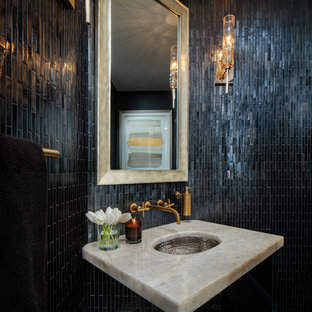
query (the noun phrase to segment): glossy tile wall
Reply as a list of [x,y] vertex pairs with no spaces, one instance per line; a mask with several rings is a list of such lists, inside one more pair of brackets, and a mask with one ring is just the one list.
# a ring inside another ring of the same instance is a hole
[[76,10],[65,10],[64,1],[54,0],[0,0],[0,125],[1,133],[34,141],[45,147],[60,150],[60,159],[47,159],[48,177],[48,209],[47,232],[48,241],[47,284],[47,301],[48,311],[83,311],[86,297],[86,276],[81,254],[81,249],[87,238],[87,228],[84,215],[87,208],[87,160],[88,154],[87,127],[87,26],[84,21],[84,1],[76,0]]
[[[193,218],[252,229],[285,236],[285,247],[273,257],[272,275],[273,291],[272,295],[278,311],[311,311],[311,297],[312,247],[311,138],[312,22],[311,17],[312,5],[308,0],[290,1],[280,0],[272,1],[224,0],[189,0],[184,2],[190,9],[190,136],[189,185],[193,187]],[[111,186],[95,186],[95,148],[93,136],[95,130],[94,103],[89,109],[89,141],[91,145],[89,163],[89,207],[96,208],[118,205],[126,212],[129,202],[171,197],[175,190],[183,190],[184,183]],[[121,310],[126,311],[153,311],[154,307],[145,307],[146,302],[101,272],[89,265],[89,311]],[[214,86],[216,45],[222,33],[222,19],[228,12],[236,15],[235,79],[229,95],[225,95],[225,87]],[[161,212],[147,213],[145,228],[174,221],[172,217]]]
[[[190,81],[191,133],[190,158],[191,184],[194,188],[194,195],[195,216],[208,220],[285,236],[285,247],[273,257],[273,300],[277,305],[277,311],[311,311],[312,233],[312,191],[311,123],[312,119],[311,81],[312,75],[312,21],[310,17],[312,12],[312,3],[308,1],[215,1],[188,1],[191,12],[191,58]],[[237,19],[235,34],[236,43],[235,62],[235,79],[229,95],[225,95],[223,87],[214,87],[213,80],[215,72],[214,55],[216,48],[217,36],[222,34],[222,17],[229,12],[234,13]]]
[[[285,235],[285,247],[273,257],[273,299],[279,311],[311,312],[312,249],[311,139],[312,23],[311,17],[312,5],[308,0],[261,0],[257,1],[239,0],[190,0],[185,2],[190,8],[190,177],[189,185],[193,187],[193,218]],[[171,197],[176,190],[183,190],[185,183],[179,183],[109,186],[95,186],[95,141],[96,137],[94,84],[94,48],[95,30],[94,21],[88,28],[84,21],[84,1],[76,0],[76,10],[64,10],[63,0],[1,0],[0,5],[0,43],[9,41],[10,47],[0,63],[0,133],[31,139],[44,146],[61,150],[61,157],[57,160],[47,159],[49,174],[49,200],[48,239],[49,251],[47,269],[49,279],[47,285],[49,311],[85,311],[86,300],[90,311],[158,311],[155,307],[90,265],[87,273],[81,259],[81,246],[85,243],[87,230],[84,216],[88,200],[89,210],[116,204],[126,212],[129,202]],[[222,17],[229,12],[234,13],[237,19],[236,30],[235,79],[229,95],[225,95],[224,88],[213,85],[215,71],[214,56],[218,36],[222,34]],[[171,215],[156,211],[147,214],[144,226],[149,227],[175,221]]]

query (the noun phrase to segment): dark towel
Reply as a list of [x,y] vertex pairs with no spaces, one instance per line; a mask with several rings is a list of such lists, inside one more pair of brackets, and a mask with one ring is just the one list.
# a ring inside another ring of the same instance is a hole
[[0,310],[6,312],[12,311],[17,312],[41,312],[45,311],[45,303],[46,233],[47,198],[47,173],[45,159],[41,148],[38,144],[28,141],[5,136],[0,134],[0,235],[1,240],[0,251],[1,271],[0,282]]

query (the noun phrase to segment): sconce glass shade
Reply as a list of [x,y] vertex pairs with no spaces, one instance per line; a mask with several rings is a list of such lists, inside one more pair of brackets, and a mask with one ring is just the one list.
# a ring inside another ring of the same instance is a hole
[[235,16],[233,15],[226,15],[223,20],[223,37],[222,41],[223,59],[224,66],[227,68],[230,68],[234,66],[234,36]]
[[223,53],[222,49],[216,51],[216,62],[217,66],[216,71],[216,75],[217,79],[221,79],[222,80],[224,79],[225,71],[225,67],[223,61]]
[[177,78],[178,66],[177,51],[177,47],[178,46],[174,45],[170,47],[170,71],[169,80],[170,88],[175,89],[177,88]]

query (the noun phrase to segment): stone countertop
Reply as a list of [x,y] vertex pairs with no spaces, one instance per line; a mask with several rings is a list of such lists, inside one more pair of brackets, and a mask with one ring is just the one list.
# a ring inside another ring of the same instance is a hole
[[[96,242],[90,243],[83,247],[83,258],[166,312],[184,312],[193,311],[209,300],[283,246],[283,237],[254,231],[197,220],[183,221],[180,225],[173,223],[145,230],[142,234],[142,242],[138,244],[127,244],[124,235],[121,236],[119,249],[111,251],[104,251],[99,249]],[[158,252],[153,247],[158,243],[170,238],[175,234],[179,235],[180,232],[189,232],[189,234],[201,232],[218,237],[221,243],[212,249],[199,253],[188,255],[174,255]]]

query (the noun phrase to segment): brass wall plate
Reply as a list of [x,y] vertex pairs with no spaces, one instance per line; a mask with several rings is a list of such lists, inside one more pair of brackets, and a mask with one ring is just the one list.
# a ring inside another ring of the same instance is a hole
[[[234,67],[232,67],[231,69],[230,67],[229,74],[229,85],[233,85],[234,75]],[[215,85],[226,85],[226,78],[222,79],[215,78],[215,82],[214,80]]]

